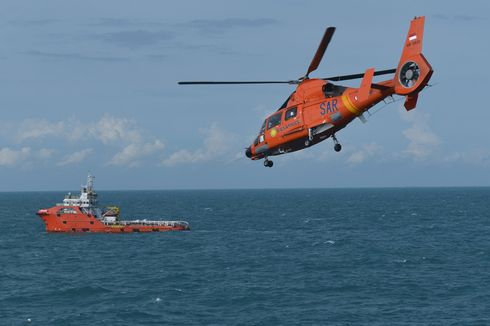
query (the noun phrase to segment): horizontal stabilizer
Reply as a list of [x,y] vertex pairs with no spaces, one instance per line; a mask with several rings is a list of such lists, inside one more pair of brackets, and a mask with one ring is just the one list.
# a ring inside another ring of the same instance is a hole
[[414,109],[416,106],[418,97],[418,93],[414,93],[416,94],[406,96],[405,103],[404,102],[404,107],[405,107],[407,111]]

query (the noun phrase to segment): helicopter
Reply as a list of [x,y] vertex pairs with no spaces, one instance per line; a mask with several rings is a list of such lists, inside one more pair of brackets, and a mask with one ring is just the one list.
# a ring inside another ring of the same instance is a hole
[[[419,92],[426,87],[433,73],[433,69],[422,53],[422,48],[425,17],[421,16],[411,20],[409,29],[397,68],[377,71],[373,68],[369,68],[362,73],[321,78],[309,78],[310,73],[317,69],[332,38],[336,27],[327,27],[319,46],[304,76],[294,80],[282,81],[189,81],[177,82],[181,85],[283,84],[297,85],[295,90],[278,110],[266,118],[263,122],[258,135],[250,146],[245,149],[245,156],[253,160],[265,159],[263,163],[265,167],[273,167],[273,162],[269,157],[288,153],[304,149],[319,143],[328,138],[332,138],[335,152],[340,152],[342,147],[335,134],[345,127],[357,117],[363,122],[367,120],[363,114],[385,98],[397,95],[405,97],[404,107],[408,111],[416,107]],[[360,86],[356,88],[343,86],[332,83],[333,82],[362,78]],[[384,81],[373,83],[373,76],[395,73],[394,77]]]

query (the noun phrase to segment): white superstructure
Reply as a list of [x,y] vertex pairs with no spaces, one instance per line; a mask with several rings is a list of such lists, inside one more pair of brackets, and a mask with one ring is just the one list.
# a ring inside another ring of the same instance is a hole
[[81,190],[79,196],[68,193],[65,197],[62,204],[57,204],[57,206],[78,206],[84,211],[98,218],[102,216],[102,210],[97,207],[97,200],[98,194],[93,190],[93,185],[95,177],[89,173],[87,179],[87,183],[85,186],[81,186]]

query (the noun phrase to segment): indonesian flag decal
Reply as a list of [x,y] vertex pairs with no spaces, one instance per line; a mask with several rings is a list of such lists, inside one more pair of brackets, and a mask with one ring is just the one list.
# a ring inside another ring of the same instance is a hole
[[417,35],[414,33],[415,34],[410,34],[408,38],[410,42],[411,42],[417,39]]

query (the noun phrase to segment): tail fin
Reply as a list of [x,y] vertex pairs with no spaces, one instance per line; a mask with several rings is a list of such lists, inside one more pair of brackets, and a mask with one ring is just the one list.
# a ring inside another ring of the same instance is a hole
[[371,89],[372,81],[374,74],[374,68],[370,68],[368,69],[367,69],[361,82],[361,83],[358,94],[358,101],[362,102],[363,101],[367,100],[369,96],[369,92]]
[[395,75],[395,93],[399,95],[406,95],[405,108],[408,110],[415,108],[418,93],[426,86],[433,72],[432,68],[421,52],[422,48],[424,28],[425,16],[415,17],[411,22],[409,30],[398,66]]

